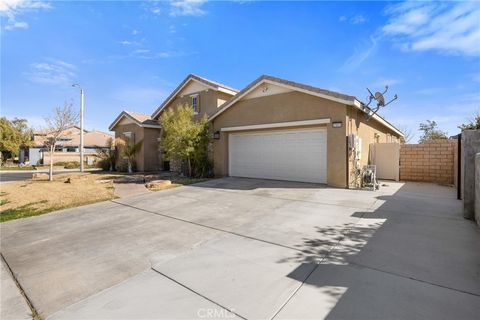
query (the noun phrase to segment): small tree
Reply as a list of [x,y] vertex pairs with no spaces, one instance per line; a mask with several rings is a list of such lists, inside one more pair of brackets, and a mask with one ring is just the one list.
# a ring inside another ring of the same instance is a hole
[[434,121],[427,120],[427,122],[425,123],[421,123],[419,129],[419,130],[423,132],[422,136],[420,138],[419,143],[423,143],[429,140],[442,139],[448,139],[447,134],[447,133],[442,131],[437,128],[437,123]]
[[47,136],[47,141],[46,145],[50,151],[50,157],[49,180],[53,182],[53,159],[56,143],[57,145],[58,140],[66,129],[76,124],[78,117],[78,113],[74,111],[72,105],[65,102],[64,107],[56,107],[51,115],[45,118],[48,133]]
[[191,178],[194,174],[198,176],[206,175],[208,170],[208,147],[210,140],[208,129],[208,121],[205,115],[197,121],[193,121],[193,110],[189,105],[186,105],[168,109],[162,114],[160,120],[162,127],[162,136],[160,144],[168,160],[174,159],[187,162],[188,168],[188,174]]
[[480,129],[480,112],[477,112],[473,117],[473,119],[470,119],[468,123],[458,126],[458,128],[462,131],[467,130],[471,130]]
[[25,146],[29,146],[33,144],[32,137],[32,130],[28,127],[26,119],[15,118],[11,121],[4,117],[0,117],[0,151],[2,154],[2,158],[6,159],[10,156],[14,157],[18,155],[20,147]]
[[127,159],[127,169],[128,173],[132,173],[133,171],[133,165],[135,161],[135,157],[138,152],[140,151],[143,144],[143,140],[138,141],[140,142],[134,143],[133,139],[127,138],[125,139],[116,139],[116,145],[122,150],[120,151],[121,155]]

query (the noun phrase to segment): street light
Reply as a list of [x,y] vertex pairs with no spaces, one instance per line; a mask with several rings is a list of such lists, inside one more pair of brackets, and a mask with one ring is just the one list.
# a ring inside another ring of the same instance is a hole
[[84,155],[84,146],[83,135],[84,131],[83,126],[83,120],[84,100],[84,92],[80,85],[78,84],[73,84],[72,87],[76,87],[80,89],[80,172],[84,172],[84,161],[83,163]]

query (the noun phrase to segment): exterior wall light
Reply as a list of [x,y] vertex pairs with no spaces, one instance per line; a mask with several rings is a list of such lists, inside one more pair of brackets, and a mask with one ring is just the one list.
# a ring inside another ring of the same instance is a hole
[[332,127],[335,128],[341,128],[343,123],[340,121],[336,122],[332,122]]
[[213,133],[213,139],[218,140],[220,139],[220,133],[221,132],[217,131]]

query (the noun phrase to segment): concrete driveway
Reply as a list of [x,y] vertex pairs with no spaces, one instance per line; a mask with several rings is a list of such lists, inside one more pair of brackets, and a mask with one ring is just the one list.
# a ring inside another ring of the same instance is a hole
[[377,192],[336,189],[312,184],[233,178],[225,178],[194,185],[61,211],[43,216],[8,222],[1,225],[1,251],[31,301],[42,316],[51,319],[77,319],[232,318],[263,319],[322,318],[337,319],[383,319],[442,318],[475,319],[480,313],[480,230],[461,217],[461,203],[455,199],[455,189],[427,184],[388,182]]

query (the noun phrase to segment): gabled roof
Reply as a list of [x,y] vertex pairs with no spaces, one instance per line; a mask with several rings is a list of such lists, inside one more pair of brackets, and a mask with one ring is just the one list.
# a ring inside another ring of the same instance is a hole
[[[214,119],[223,112],[262,84],[267,83],[273,84],[290,89],[319,97],[354,107],[363,111],[363,103],[353,96],[331,91],[308,85],[287,80],[267,75],[262,75],[251,83],[237,94],[223,104],[216,113],[209,118],[209,122]],[[403,133],[379,115],[375,114],[373,118],[401,136],[403,136]]]
[[223,92],[229,94],[233,96],[239,92],[238,90],[220,83],[192,74],[189,74],[165,100],[153,113],[151,117],[152,119],[156,118],[166,105],[174,99],[177,95],[186,85],[192,81],[198,82],[208,87],[213,90]]
[[118,123],[121,119],[125,117],[128,118],[134,122],[138,125],[142,127],[153,128],[161,128],[161,127],[157,121],[152,119],[150,115],[142,113],[136,112],[127,111],[123,110],[112,123],[109,127],[109,130],[113,131],[113,129]]
[[[112,138],[112,135],[99,131],[90,131],[84,134],[84,146],[91,147],[108,147],[109,145],[108,140]],[[72,135],[72,139],[62,144],[64,146],[80,146],[80,134],[77,135],[73,136]]]
[[[99,131],[94,130],[90,131],[84,130],[84,146],[89,147],[108,147],[108,140],[113,137],[112,135]],[[75,147],[80,145],[80,131],[73,134],[69,133],[67,134],[63,134],[59,137],[62,141],[57,144],[66,147]],[[48,134],[42,134],[34,138],[33,145],[35,147],[44,147],[46,143],[48,138]]]

